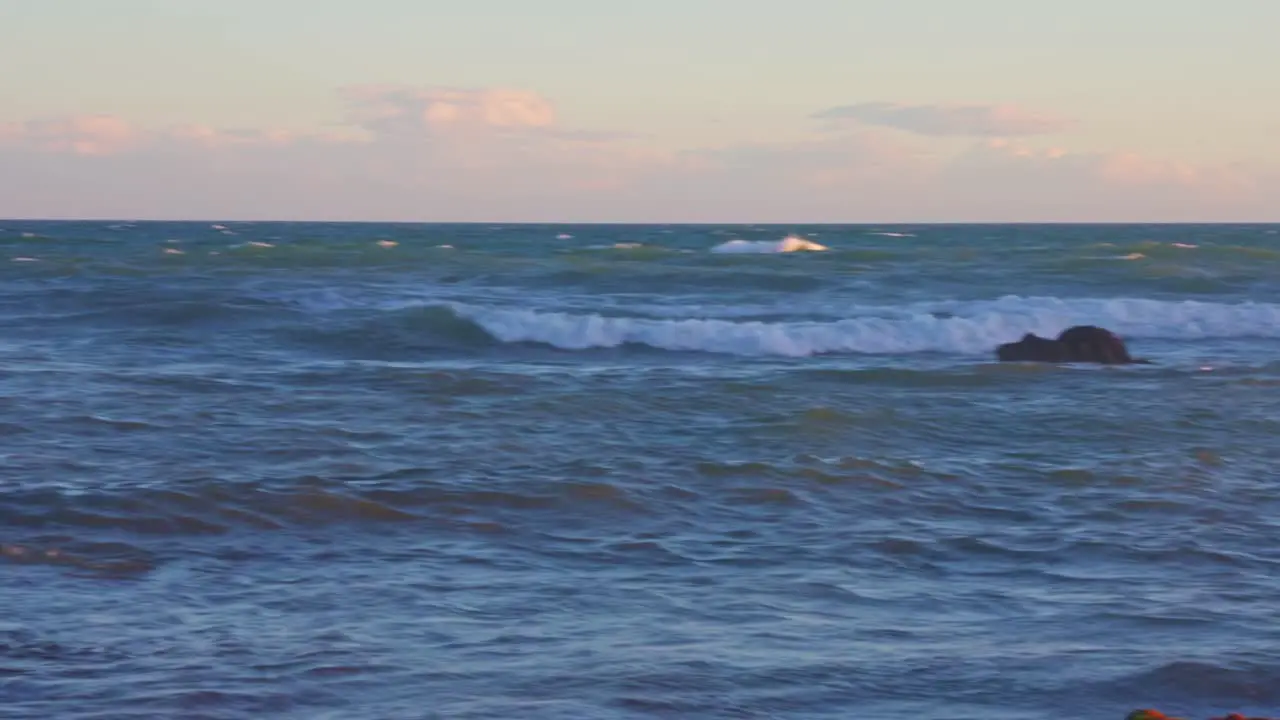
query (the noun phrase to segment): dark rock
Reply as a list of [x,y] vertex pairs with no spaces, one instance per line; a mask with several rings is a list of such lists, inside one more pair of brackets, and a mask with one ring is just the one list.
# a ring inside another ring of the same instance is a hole
[[1028,332],[1018,341],[999,345],[996,350],[997,359],[1004,362],[1035,362],[1058,363],[1084,362],[1106,364],[1149,364],[1149,361],[1131,357],[1122,339],[1110,331],[1096,326],[1074,326],[1065,330],[1055,339],[1044,338]]
[[1041,337],[1032,333],[1027,333],[1017,342],[1003,344],[998,346],[996,352],[998,360],[1006,362],[1042,362],[1057,363],[1070,362],[1067,345],[1056,340]]

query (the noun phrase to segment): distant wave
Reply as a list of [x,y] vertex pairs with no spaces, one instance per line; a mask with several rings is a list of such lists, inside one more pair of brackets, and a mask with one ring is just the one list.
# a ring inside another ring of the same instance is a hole
[[765,322],[705,318],[661,319],[484,307],[456,303],[449,306],[456,315],[474,323],[498,341],[540,343],[567,350],[642,345],[664,350],[795,357],[834,353],[893,354],[932,352],[985,355],[997,344],[1017,338],[1028,331],[1052,336],[1068,325],[1090,323],[1106,325],[1127,337],[1183,339],[1248,337],[1280,338],[1280,305],[1255,303],[1227,304],[1190,301],[1178,302],[1137,299],[1090,299],[1024,298],[1011,296],[992,301],[968,301],[899,308],[888,316],[867,315],[829,321]]
[[789,236],[777,241],[749,241],[737,239],[722,243],[713,247],[710,252],[720,254],[758,254],[785,253],[807,251],[824,251],[830,249],[825,246],[796,236]]

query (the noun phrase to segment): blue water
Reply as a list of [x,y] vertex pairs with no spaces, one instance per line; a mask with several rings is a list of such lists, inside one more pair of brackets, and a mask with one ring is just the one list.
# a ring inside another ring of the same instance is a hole
[[[1193,717],[1280,709],[1280,270],[1280,226],[518,226],[402,224],[13,222],[0,222],[0,716],[7,718],[875,718],[1105,720],[1148,705]],[[1079,323],[1111,327],[1149,367],[1039,366],[992,362],[995,344]]]

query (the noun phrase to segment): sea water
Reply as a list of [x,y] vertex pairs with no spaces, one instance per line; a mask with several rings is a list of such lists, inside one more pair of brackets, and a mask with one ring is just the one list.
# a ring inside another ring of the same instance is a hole
[[[647,226],[55,222],[0,221],[0,710],[4,718],[524,718],[1116,719],[1150,705],[1196,718],[1223,711],[1276,712],[1280,700],[1280,227],[1263,225]],[[1051,336],[1074,323],[1107,326],[1154,365],[1118,367],[994,363],[993,347],[1031,332]]]

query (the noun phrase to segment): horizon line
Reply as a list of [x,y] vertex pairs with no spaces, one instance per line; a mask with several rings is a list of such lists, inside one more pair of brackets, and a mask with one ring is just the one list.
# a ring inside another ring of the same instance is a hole
[[182,219],[114,217],[75,218],[55,217],[0,217],[0,222],[83,223],[105,222],[114,223],[231,223],[264,224],[302,223],[321,224],[377,225],[466,225],[545,226],[549,225],[600,226],[722,226],[729,225],[752,226],[877,226],[881,225],[918,226],[993,225],[1060,226],[1187,225],[1218,226],[1247,225],[1280,225],[1280,220],[1026,220],[1001,220],[837,221],[655,221],[601,220],[588,221],[556,220],[338,220],[312,219],[232,219],[215,217],[197,217]]

